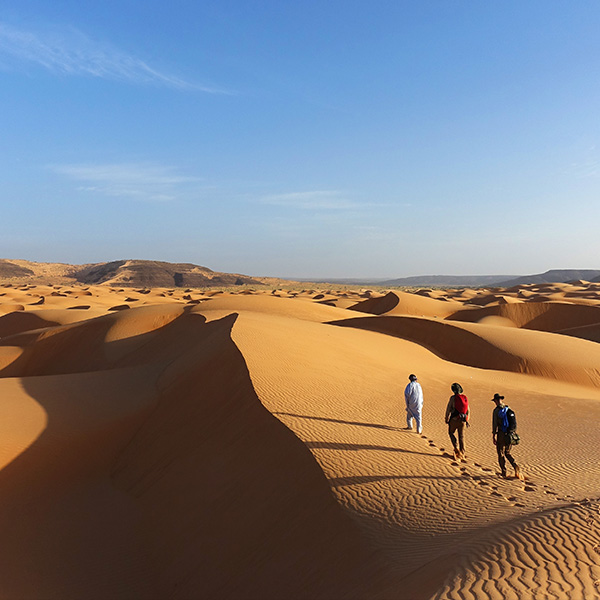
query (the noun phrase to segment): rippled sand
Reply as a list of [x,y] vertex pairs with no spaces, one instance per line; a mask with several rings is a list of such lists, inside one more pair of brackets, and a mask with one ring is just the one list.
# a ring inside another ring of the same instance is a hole
[[[194,289],[121,289],[102,286],[0,285],[0,575],[0,598],[324,598],[456,599],[597,598],[600,570],[600,286],[586,282],[487,290],[422,290],[415,293],[325,289],[222,292]],[[491,437],[492,395],[499,391],[517,414],[522,442],[514,451],[526,479],[500,478]],[[453,381],[462,383],[473,415],[466,439],[467,460],[454,462],[443,416]],[[425,394],[423,435],[405,430],[403,390],[410,372],[417,373]]]

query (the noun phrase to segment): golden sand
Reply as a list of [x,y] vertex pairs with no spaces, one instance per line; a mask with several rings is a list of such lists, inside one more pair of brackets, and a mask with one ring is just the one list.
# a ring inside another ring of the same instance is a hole
[[[238,294],[176,289],[118,289],[105,286],[47,285],[0,286],[0,598],[31,598],[392,599],[405,600],[597,598],[600,577],[600,292],[596,284],[575,283],[504,289],[374,293],[346,290],[239,290]],[[498,391],[516,412],[522,443],[513,451],[526,479],[500,478],[491,433],[492,395]],[[460,382],[471,403],[471,426],[466,433],[466,460],[454,461],[443,414],[454,380]],[[417,373],[425,395],[423,435],[406,430],[403,391],[410,372]]]

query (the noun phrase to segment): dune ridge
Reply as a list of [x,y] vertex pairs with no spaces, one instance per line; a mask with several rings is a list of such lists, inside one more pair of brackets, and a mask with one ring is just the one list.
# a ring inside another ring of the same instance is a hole
[[[595,284],[580,283],[487,290],[451,289],[415,293],[361,289],[240,289],[238,293],[176,288],[132,288],[74,284],[0,286],[0,395],[3,399],[0,442],[0,595],[9,598],[117,598],[388,599],[411,600],[594,597],[600,583],[600,443],[600,386],[597,343],[574,334],[594,336],[599,298]],[[501,391],[516,412],[523,442],[514,450],[526,479],[500,478],[490,434],[491,395]],[[443,417],[451,381],[461,381],[470,400],[472,414],[465,461],[454,461]],[[402,391],[409,372],[417,372],[425,394],[423,435],[405,429]],[[539,294],[559,300],[540,301]]]
[[474,367],[523,373],[600,388],[600,346],[587,341],[549,335],[544,332],[521,330],[513,331],[489,325],[458,324],[416,317],[374,317],[356,318],[330,322],[334,325],[361,328],[403,338],[415,342],[447,360]]

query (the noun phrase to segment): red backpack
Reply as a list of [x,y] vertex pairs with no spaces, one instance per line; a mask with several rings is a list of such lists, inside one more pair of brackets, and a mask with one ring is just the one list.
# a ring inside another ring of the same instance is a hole
[[[454,399],[454,414],[458,414],[458,416],[466,415],[468,410],[468,400],[466,396],[462,394],[455,394]],[[463,420],[467,420],[464,417]]]

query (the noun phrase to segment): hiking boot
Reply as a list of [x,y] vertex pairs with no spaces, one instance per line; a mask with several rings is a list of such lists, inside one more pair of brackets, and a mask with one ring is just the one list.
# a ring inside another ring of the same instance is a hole
[[522,474],[519,466],[518,465],[514,467],[515,473],[515,478],[520,479],[518,480],[523,480],[524,478]]
[[422,433],[422,427],[420,427],[417,429],[417,433],[420,434]]
[[461,454],[459,450],[456,448],[454,448],[453,455],[454,453],[454,458],[455,460],[459,460],[461,458]]
[[507,478],[507,472],[504,468],[501,472],[501,476],[504,478]]

